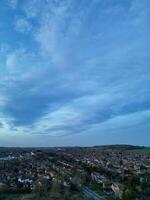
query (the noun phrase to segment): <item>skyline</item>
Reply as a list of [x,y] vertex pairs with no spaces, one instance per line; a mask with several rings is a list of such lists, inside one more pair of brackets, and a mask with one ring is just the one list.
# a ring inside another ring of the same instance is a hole
[[108,0],[104,1],[100,0],[50,0],[2,0],[0,8],[0,146],[89,146],[109,144],[129,144],[150,146],[150,65],[150,14],[149,10],[150,4],[150,0],[126,0],[122,1],[116,0]]

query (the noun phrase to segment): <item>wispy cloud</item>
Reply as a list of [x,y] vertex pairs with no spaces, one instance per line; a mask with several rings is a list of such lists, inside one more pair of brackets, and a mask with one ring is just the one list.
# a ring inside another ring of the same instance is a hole
[[11,8],[15,9],[17,7],[18,1],[19,0],[8,0],[8,3]]
[[[4,133],[17,135],[21,134],[20,138],[26,134],[30,135],[32,143],[37,138],[34,144],[39,144],[41,135],[44,134],[46,138],[53,137],[51,144],[66,144],[74,138],[78,138],[78,134],[84,138],[85,142],[90,143],[86,136],[100,137],[104,134],[119,134],[121,130],[126,131],[131,134],[139,130],[143,130],[147,134],[147,129],[142,127],[149,127],[150,91],[150,71],[149,67],[150,55],[150,46],[149,33],[150,33],[148,8],[149,4],[148,0],[141,1],[135,0],[123,2],[81,1],[71,1],[67,0],[57,1],[26,0],[19,4],[13,12],[12,20],[8,19],[11,24],[13,36],[2,43],[9,44],[9,48],[0,54],[5,62],[1,62],[0,99],[0,130]],[[49,144],[44,139],[42,144]]]
[[26,19],[22,17],[18,17],[15,22],[15,30],[22,33],[27,33],[31,31],[32,27],[31,23]]

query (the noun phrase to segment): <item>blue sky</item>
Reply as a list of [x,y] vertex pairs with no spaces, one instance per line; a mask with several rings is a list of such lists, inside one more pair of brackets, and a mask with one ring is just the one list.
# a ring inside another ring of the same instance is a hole
[[122,143],[144,145],[150,146],[150,11],[150,0],[60,0],[1,0],[0,5],[0,146],[54,146],[77,145],[94,145]]

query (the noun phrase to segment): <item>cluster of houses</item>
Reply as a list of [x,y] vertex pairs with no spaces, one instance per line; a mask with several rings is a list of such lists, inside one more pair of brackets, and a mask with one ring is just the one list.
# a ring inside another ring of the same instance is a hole
[[13,159],[11,159],[1,158],[0,163],[0,190],[4,190],[14,191],[18,190],[23,191],[21,190],[29,191],[33,190],[38,185],[36,184],[44,181],[48,183],[50,183],[51,179],[52,179],[51,175],[52,173],[49,166],[48,167],[48,162],[43,161],[36,158],[36,155],[31,152],[32,153],[24,153],[18,156],[15,155]]
[[[78,148],[68,148],[64,149],[54,149],[51,153],[43,151],[31,151],[19,153],[11,153],[11,155],[6,156],[0,159],[0,190],[29,190],[31,191],[43,185],[47,187],[55,181],[59,182],[61,184],[65,187],[69,187],[72,183],[79,184],[81,188],[83,184],[88,184],[84,182],[87,179],[83,176],[87,170],[83,167],[86,165],[91,167],[90,177],[87,178],[90,179],[90,183],[97,183],[100,190],[107,195],[113,195],[119,199],[123,199],[122,198],[124,187],[123,183],[120,182],[118,177],[134,176],[138,177],[141,182],[149,182],[150,180],[147,175],[150,171],[150,155],[148,154],[143,155],[129,152],[111,151],[85,150]],[[115,174],[115,176],[111,176],[110,174]]]
[[123,184],[116,182],[112,181],[107,177],[96,172],[92,172],[91,175],[92,182],[93,181],[97,182],[100,186],[102,186],[103,191],[108,192],[106,193],[111,194],[111,190],[112,190],[117,198],[122,199],[123,189]]
[[124,189],[126,185],[123,181],[123,179],[133,177],[137,180],[139,181],[138,185],[147,185],[147,187],[149,187],[150,179],[150,154],[146,154],[133,152],[129,151],[109,150],[86,149],[78,148],[70,149],[64,149],[64,151],[60,151],[59,154],[65,156],[63,157],[68,157],[75,160],[76,162],[77,163],[84,164],[91,168],[92,171],[90,176],[92,181],[97,183],[99,186],[99,190],[100,190],[109,195],[113,192],[116,198],[121,199],[122,199]]

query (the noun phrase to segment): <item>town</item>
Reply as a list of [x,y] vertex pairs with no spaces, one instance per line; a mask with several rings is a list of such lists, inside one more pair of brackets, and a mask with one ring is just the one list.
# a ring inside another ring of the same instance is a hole
[[45,148],[7,148],[1,148],[0,153],[0,199],[4,199],[9,194],[23,194],[23,196],[29,196],[29,198],[21,198],[24,199],[30,199],[30,196],[36,195],[37,199],[82,200],[82,199],[109,200],[117,199],[130,200],[146,200],[150,199],[150,152],[143,153],[140,148],[138,152],[129,147],[115,146],[109,146],[107,147],[79,147]]

